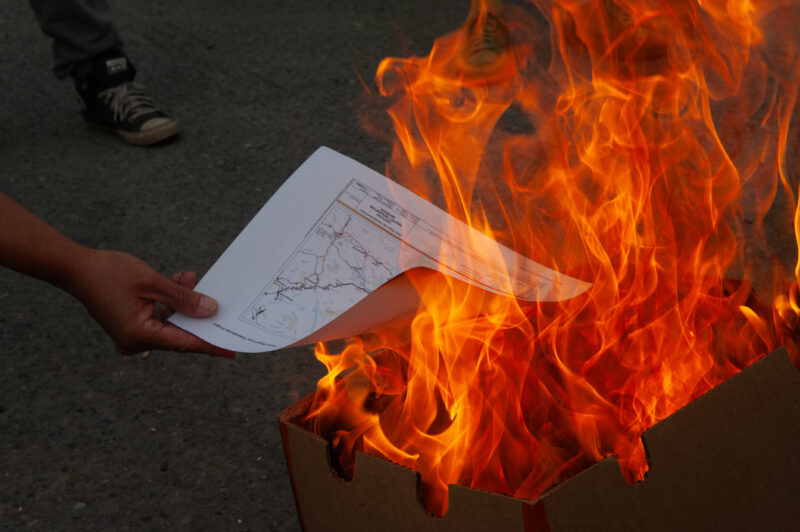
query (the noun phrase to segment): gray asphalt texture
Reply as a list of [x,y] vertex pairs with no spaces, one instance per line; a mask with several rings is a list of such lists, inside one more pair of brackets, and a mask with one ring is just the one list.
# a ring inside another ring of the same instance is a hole
[[[111,3],[119,30],[142,81],[163,108],[181,121],[186,133],[176,142],[152,148],[128,147],[116,137],[85,127],[71,82],[56,80],[51,71],[50,41],[40,31],[26,2],[5,2],[0,13],[0,77],[4,94],[0,98],[0,188],[71,238],[89,246],[130,251],[166,275],[192,269],[202,275],[275,190],[317,148],[324,144],[381,171],[390,147],[363,131],[358,113],[378,113],[364,97],[359,75],[370,85],[379,61],[386,56],[428,53],[434,38],[461,25],[468,2],[423,1],[395,2],[341,0],[308,2],[248,0],[178,2],[142,0]],[[148,358],[121,356],[79,303],[51,286],[0,268],[0,530],[296,530],[299,526],[275,416],[285,407],[312,391],[323,370],[308,347],[266,354],[238,356],[235,361],[157,351]]]
[[[469,2],[411,0],[404,2],[338,0],[306,2],[264,0],[194,1],[141,0],[111,3],[120,33],[144,83],[163,108],[181,121],[186,131],[178,141],[151,148],[131,148],[114,136],[87,128],[78,112],[77,98],[69,81],[58,82],[51,73],[50,41],[41,33],[26,2],[6,2],[0,13],[0,80],[0,188],[76,241],[93,247],[124,250],[143,259],[165,275],[188,270],[204,273],[283,181],[320,145],[330,146],[380,172],[389,156],[390,146],[363,130],[358,116],[387,124],[383,108],[364,92],[360,79],[373,88],[374,71],[383,57],[427,54],[435,38],[461,25]],[[299,528],[276,417],[281,410],[312,391],[323,370],[308,347],[257,355],[239,355],[235,361],[157,351],[147,358],[122,356],[76,300],[46,284],[0,268],[0,530],[295,530]],[[796,256],[793,235],[768,221],[766,232],[788,266]],[[789,147],[795,162],[796,140]],[[772,46],[780,54],[783,42]]]

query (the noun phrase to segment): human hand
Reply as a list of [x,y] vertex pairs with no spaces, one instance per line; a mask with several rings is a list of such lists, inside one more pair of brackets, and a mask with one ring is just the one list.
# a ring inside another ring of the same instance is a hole
[[198,353],[233,358],[236,353],[212,345],[164,320],[175,311],[194,317],[205,317],[214,314],[218,304],[211,298],[193,291],[197,281],[194,272],[175,274],[170,281],[139,259],[124,252],[86,249],[86,254],[76,262],[76,272],[68,290],[83,303],[91,315],[112,339],[118,351],[124,354],[131,354],[156,349]]

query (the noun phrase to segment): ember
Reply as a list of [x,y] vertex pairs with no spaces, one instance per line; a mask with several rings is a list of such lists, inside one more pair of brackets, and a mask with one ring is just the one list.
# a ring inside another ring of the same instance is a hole
[[[440,516],[446,509],[449,482],[529,499],[606,456],[616,455],[630,482],[643,479],[648,466],[640,438],[643,431],[778,346],[786,345],[795,364],[800,364],[795,332],[800,304],[796,275],[770,250],[763,223],[768,216],[785,220],[791,231],[800,225],[786,154],[800,71],[783,3],[770,0],[638,1],[628,0],[535,0],[529,7],[477,3],[473,18],[460,30],[437,40],[428,58],[384,59],[376,74],[380,92],[393,103],[389,110],[397,140],[387,174],[485,233],[549,267],[594,284],[588,292],[567,302],[530,304],[486,292],[436,273],[412,270],[408,275],[423,301],[408,330],[352,339],[340,353],[318,344],[317,357],[329,370],[319,384],[307,423],[331,441],[342,473],[351,475],[355,450],[386,458],[419,472],[428,510]],[[506,25],[509,47],[498,52],[501,65],[482,78],[464,62],[464,49],[489,21]],[[782,43],[780,57],[765,55],[767,37]],[[751,259],[768,256],[768,267]]]

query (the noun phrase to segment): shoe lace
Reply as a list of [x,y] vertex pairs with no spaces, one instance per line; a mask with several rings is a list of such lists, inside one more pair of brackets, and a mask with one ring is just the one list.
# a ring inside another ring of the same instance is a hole
[[480,26],[480,31],[473,31],[468,42],[468,49],[470,54],[475,54],[482,51],[489,50],[499,52],[504,48],[504,38],[505,28],[502,22],[498,21],[494,16],[488,15]]
[[110,107],[114,115],[114,120],[133,121],[145,114],[158,110],[153,101],[146,93],[144,87],[140,84],[133,82],[128,82],[105,90],[98,93],[98,97],[102,99],[104,103]]

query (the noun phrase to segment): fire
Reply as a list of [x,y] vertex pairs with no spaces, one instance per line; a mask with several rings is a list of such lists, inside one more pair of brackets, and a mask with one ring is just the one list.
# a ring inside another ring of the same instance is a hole
[[[799,266],[792,273],[769,247],[764,220],[785,220],[788,230],[800,235],[800,222],[787,155],[800,72],[786,7],[774,0],[534,0],[530,6],[502,6],[497,2],[474,2],[469,21],[459,30],[437,40],[429,56],[383,60],[376,75],[381,95],[387,99],[397,142],[386,173],[466,222],[538,262],[594,285],[586,294],[558,303],[524,303],[425,270],[408,273],[423,302],[408,329],[352,339],[339,353],[318,344],[317,357],[327,367],[308,417],[309,426],[330,439],[341,471],[351,475],[355,449],[380,456],[418,471],[427,509],[441,516],[447,509],[447,484],[459,484],[531,499],[605,456],[616,455],[629,481],[643,480],[647,467],[641,432],[780,345],[787,345],[796,364],[800,363],[795,333],[800,312]],[[499,22],[508,39],[489,66],[473,67],[464,55],[488,27]],[[770,41],[781,42],[780,55],[765,53]]]

